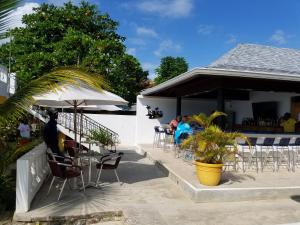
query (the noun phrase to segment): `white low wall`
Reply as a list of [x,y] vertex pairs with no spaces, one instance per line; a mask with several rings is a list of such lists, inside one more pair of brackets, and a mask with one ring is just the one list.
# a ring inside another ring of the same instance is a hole
[[42,143],[23,156],[17,160],[17,165],[16,198],[16,212],[27,212],[30,208],[31,202],[38,191],[42,185],[46,177],[49,172],[49,169],[46,156],[46,144]]
[[135,145],[135,140],[136,120],[136,116],[134,115],[119,115],[99,114],[84,114],[87,116],[108,128],[115,132],[119,134],[120,145],[126,145],[131,146]]

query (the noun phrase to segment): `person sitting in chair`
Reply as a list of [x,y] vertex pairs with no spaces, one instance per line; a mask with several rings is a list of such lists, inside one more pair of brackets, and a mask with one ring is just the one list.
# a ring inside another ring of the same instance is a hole
[[175,142],[175,144],[180,144],[181,142],[182,136],[187,136],[192,134],[193,132],[193,131],[188,122],[188,118],[187,116],[183,116],[182,119],[183,120],[179,123],[175,132],[174,138]]
[[178,125],[178,123],[180,123],[182,119],[180,115],[179,115],[169,123],[170,127],[170,131],[171,131],[173,135],[176,130]]

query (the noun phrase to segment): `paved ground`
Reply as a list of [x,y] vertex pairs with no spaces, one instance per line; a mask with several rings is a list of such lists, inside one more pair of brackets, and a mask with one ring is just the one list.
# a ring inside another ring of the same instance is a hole
[[243,225],[266,224],[282,224],[295,223],[300,221],[300,195],[285,199],[278,200],[218,203],[195,203],[186,197],[179,188],[154,165],[147,159],[131,150],[127,150],[123,160],[119,168],[119,174],[120,178],[123,182],[122,186],[115,182],[115,178],[111,172],[105,173],[102,180],[106,182],[100,190],[91,188],[84,193],[73,190],[66,189],[60,202],[55,201],[58,192],[53,190],[47,198],[45,194],[49,183],[45,183],[32,205],[32,210],[26,214],[20,216],[24,218],[45,217],[55,217],[59,216],[93,214],[104,212],[123,212],[123,218],[116,217],[119,221],[100,223],[97,224],[110,225],[182,225],[239,224]]

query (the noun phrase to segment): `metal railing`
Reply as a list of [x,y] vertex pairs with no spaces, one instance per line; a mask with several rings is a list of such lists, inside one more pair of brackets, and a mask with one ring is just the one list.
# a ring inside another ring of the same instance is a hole
[[[118,140],[118,134],[110,129],[102,125],[94,120],[83,114],[78,114],[76,117],[76,133],[81,136],[91,138],[92,136],[92,132],[95,131],[103,131],[109,134],[114,143],[117,144]],[[57,122],[64,127],[74,132],[75,131],[74,126],[74,114],[72,113],[59,113],[58,116]]]

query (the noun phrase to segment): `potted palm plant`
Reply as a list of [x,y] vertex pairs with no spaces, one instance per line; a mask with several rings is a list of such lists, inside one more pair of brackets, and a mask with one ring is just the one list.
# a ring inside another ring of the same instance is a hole
[[247,137],[241,133],[233,132],[226,132],[213,123],[215,119],[221,116],[226,116],[226,114],[221,112],[215,112],[209,116],[204,115],[206,114],[193,115],[190,119],[190,121],[199,124],[203,129],[203,131],[199,132],[194,135],[192,135],[182,143],[182,147],[186,149],[188,148],[192,150],[195,155],[196,173],[200,183],[206,185],[210,186],[214,186],[218,185],[221,179],[222,170],[223,164],[224,159],[231,156],[235,157],[235,155],[237,152],[237,146],[236,139],[241,138],[248,142]]

